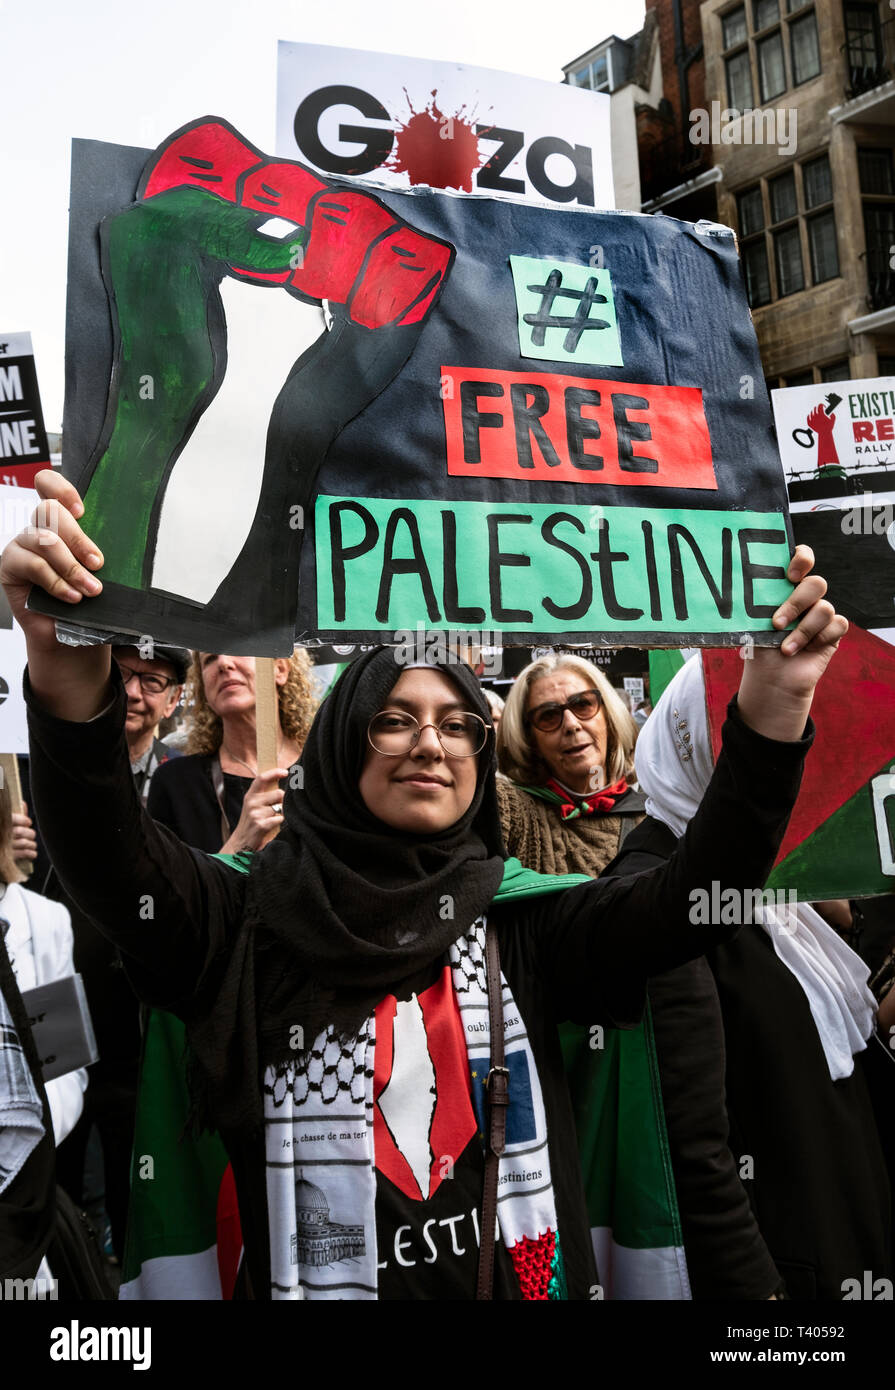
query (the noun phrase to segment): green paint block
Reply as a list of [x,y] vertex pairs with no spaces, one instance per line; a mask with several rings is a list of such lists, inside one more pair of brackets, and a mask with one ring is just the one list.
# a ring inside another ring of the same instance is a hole
[[610,276],[608,269],[595,269],[580,264],[511,255],[510,260],[517,306],[520,356],[560,363],[621,366],[623,361]]
[[772,614],[792,591],[783,571],[789,552],[784,519],[777,513],[539,503],[506,503],[320,496],[316,502],[315,523],[319,631],[414,631],[417,627],[490,629],[504,632],[703,633],[744,637],[749,632],[772,631]]

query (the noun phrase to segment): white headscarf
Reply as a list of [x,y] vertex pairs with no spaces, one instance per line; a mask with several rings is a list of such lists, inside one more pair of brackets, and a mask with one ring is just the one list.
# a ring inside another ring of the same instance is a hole
[[[781,961],[797,979],[806,995],[833,1081],[852,1075],[855,1053],[863,1050],[873,1029],[876,1001],[867,986],[869,969],[809,904],[761,909],[760,921]],[[679,839],[703,798],[713,769],[701,655],[693,656],[669,683],[639,735],[635,753],[636,776],[646,797],[646,813],[665,824]]]

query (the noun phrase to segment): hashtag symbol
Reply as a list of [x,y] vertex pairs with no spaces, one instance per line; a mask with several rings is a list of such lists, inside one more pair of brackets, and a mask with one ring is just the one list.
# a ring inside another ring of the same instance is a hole
[[[547,278],[546,285],[527,285],[528,291],[541,294],[541,303],[537,312],[523,315],[523,320],[532,327],[532,344],[542,348],[545,344],[545,334],[548,327],[567,328],[562,350],[573,353],[579,344],[582,332],[588,329],[602,329],[611,327],[609,321],[590,317],[590,309],[596,304],[608,303],[606,296],[597,293],[597,279],[589,276],[583,291],[562,287],[562,272],[554,267]],[[579,301],[574,316],[555,315],[551,312],[556,298],[561,295]]]

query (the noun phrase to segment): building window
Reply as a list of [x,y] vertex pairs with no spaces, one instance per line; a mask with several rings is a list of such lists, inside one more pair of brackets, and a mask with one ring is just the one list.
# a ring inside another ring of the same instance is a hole
[[764,226],[764,217],[762,203],[761,191],[760,186],[739,196],[738,203],[740,234],[744,238],[762,230]]
[[782,222],[797,215],[798,208],[795,185],[795,174],[794,169],[790,169],[787,173],[771,181],[769,185],[772,223]]
[[869,297],[870,306],[873,311],[895,304],[895,284],[893,280],[893,272],[890,262],[895,241],[895,204],[870,204],[864,203],[864,216]]
[[805,285],[802,261],[800,233],[798,223],[790,227],[774,233],[775,259],[777,274],[778,296],[782,297],[803,289]]
[[895,272],[891,264],[895,251],[895,201],[891,196],[893,189],[893,157],[891,148],[858,148],[858,167],[865,234],[869,308],[873,311],[895,304]]
[[802,166],[803,190],[806,209],[813,209],[832,201],[832,184],[828,155],[823,156]]
[[[750,305],[755,308],[804,289],[811,285],[818,285],[840,275],[831,173],[828,156],[824,154],[739,193],[737,197],[738,220],[743,268]],[[774,279],[768,274],[771,261],[774,267]]]
[[721,16],[722,36],[729,106],[738,110],[752,109],[753,95],[757,89],[761,106],[773,100],[789,88],[802,84],[818,76],[821,70],[816,14],[811,0],[786,0],[786,14],[781,16],[781,0],[752,0],[751,6],[741,5]]
[[790,225],[774,232],[774,250],[777,279],[778,296],[782,297],[804,288],[804,277],[802,261],[800,228],[797,220],[798,208],[794,169],[790,169],[787,173],[768,182],[772,225],[789,221]]
[[858,148],[858,159],[859,181],[862,194],[887,196],[893,194],[893,169],[892,152],[888,149],[862,149]]
[[751,109],[753,103],[752,80],[748,48],[731,58],[726,62],[727,72],[728,100],[731,107],[738,110]]
[[756,44],[758,66],[760,99],[762,104],[782,93],[786,88],[786,83],[782,39],[779,31],[760,41]]
[[569,80],[570,84],[596,91],[606,92],[610,90],[610,77],[609,54],[603,53],[570,74]]
[[759,31],[777,22],[779,18],[779,0],[755,0],[754,7],[754,24],[755,30]]
[[812,270],[812,278],[815,285],[837,277],[839,273],[838,254],[834,215],[831,210],[808,220],[808,231]]
[[748,301],[751,307],[758,307],[770,302],[771,296],[766,249],[763,237],[760,241],[743,246],[742,258]]
[[849,358],[844,358],[821,367],[804,369],[786,374],[785,378],[780,378],[779,385],[786,388],[829,382],[850,380],[850,367]]
[[844,5],[846,41],[845,47],[848,72],[848,96],[854,97],[881,84],[889,78],[889,73],[884,61],[878,8],[875,4],[853,3]]
[[805,209],[816,214],[807,219],[807,226],[813,283],[818,284],[837,277],[839,273],[838,251],[834,212],[832,206],[832,182],[828,155],[824,155],[802,166],[803,197]]
[[748,300],[751,307],[758,307],[770,302],[771,294],[767,255],[763,232],[765,224],[761,186],[743,192],[738,197],[738,216],[741,240],[741,256]]
[[895,356],[877,353],[877,374],[880,376],[895,376]]
[[820,72],[820,56],[815,14],[813,12],[793,22],[790,26],[791,64],[794,85],[799,85],[817,76]]
[[725,50],[747,40],[747,28],[745,12],[745,6],[740,6],[738,9],[722,17],[722,43]]

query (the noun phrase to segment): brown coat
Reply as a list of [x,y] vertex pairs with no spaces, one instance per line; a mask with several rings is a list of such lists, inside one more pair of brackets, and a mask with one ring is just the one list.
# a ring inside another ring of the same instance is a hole
[[501,825],[508,853],[518,858],[525,867],[543,873],[563,874],[577,872],[597,877],[618,852],[623,826],[628,831],[643,818],[642,800],[637,793],[626,793],[624,814],[582,815],[563,822],[557,806],[533,796],[505,778],[497,777],[497,791]]

